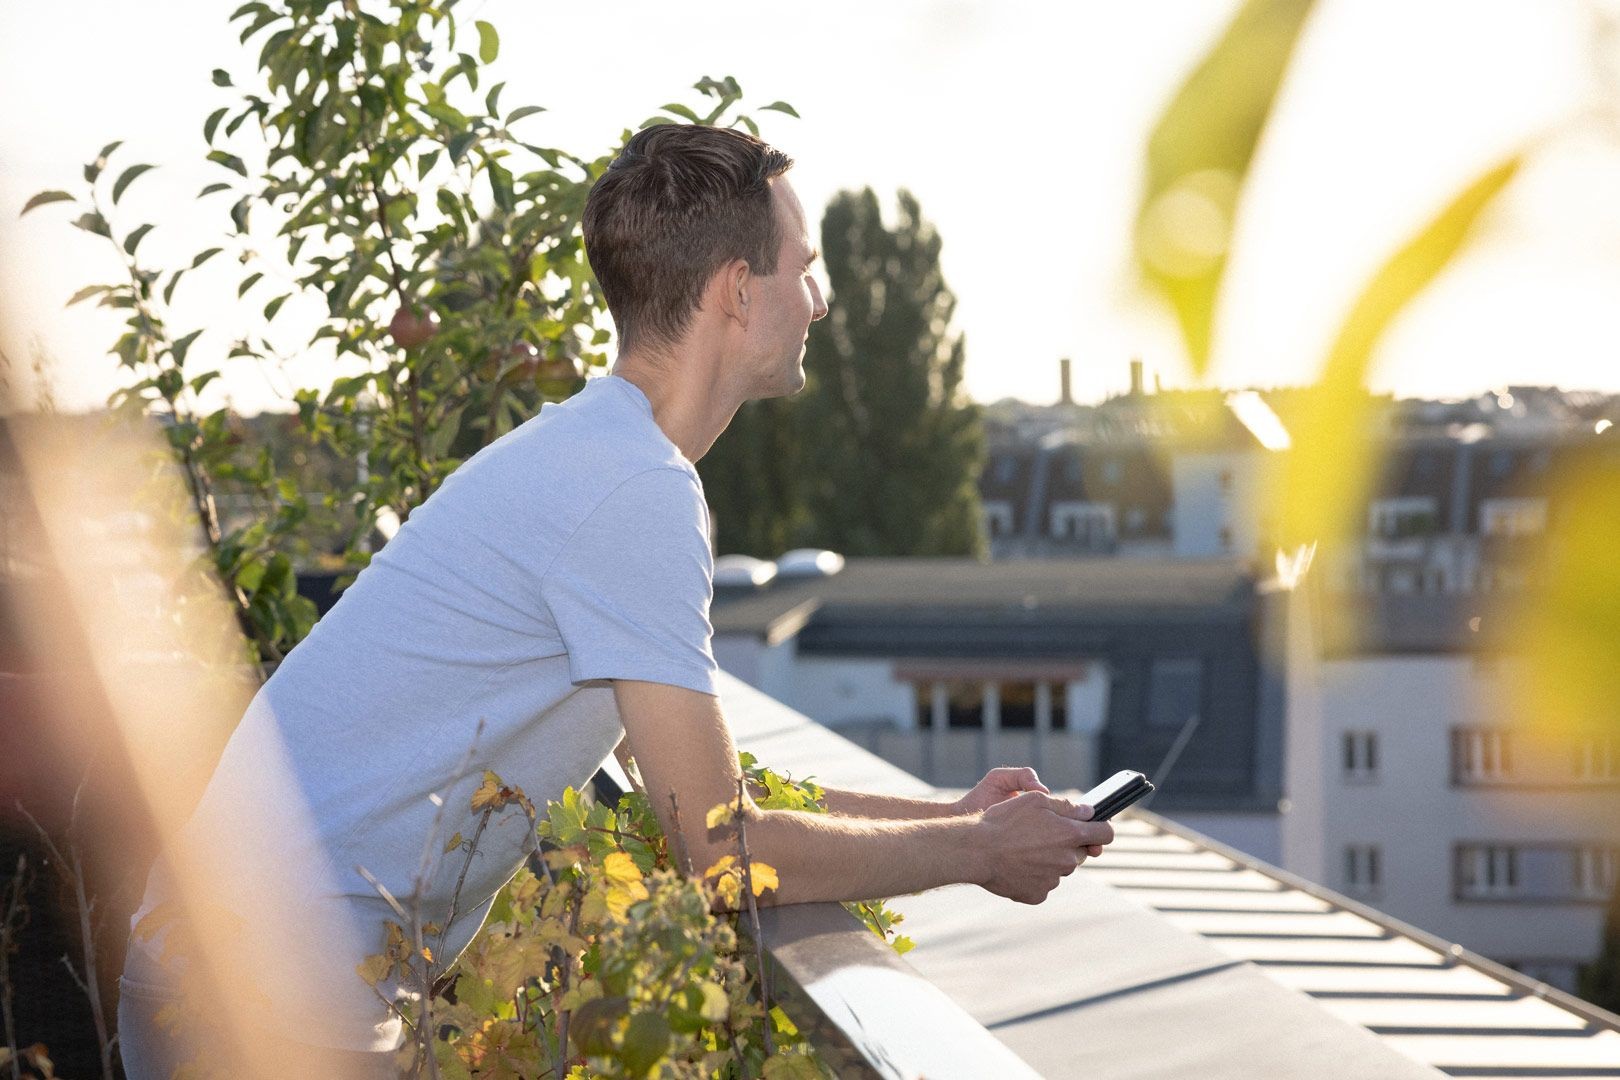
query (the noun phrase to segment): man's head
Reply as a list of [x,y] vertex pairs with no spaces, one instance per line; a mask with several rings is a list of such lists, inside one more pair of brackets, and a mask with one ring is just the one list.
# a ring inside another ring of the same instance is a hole
[[[592,189],[582,221],[588,257],[618,328],[622,349],[665,349],[683,340],[709,298],[711,313],[723,314],[733,343],[766,364],[791,345],[795,373],[807,323],[825,313],[819,290],[806,273],[814,257],[802,209],[784,177],[793,160],[760,140],[735,130],[693,125],[661,125],[638,132]],[[770,393],[791,393],[803,385],[801,371],[792,384],[760,388]]]

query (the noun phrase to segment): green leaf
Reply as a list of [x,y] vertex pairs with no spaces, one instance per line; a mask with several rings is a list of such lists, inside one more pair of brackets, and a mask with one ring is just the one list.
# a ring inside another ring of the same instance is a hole
[[239,285],[237,294],[239,299],[243,297],[263,276],[263,272],[253,272],[241,281]]
[[189,333],[174,341],[171,349],[176,366],[183,366],[190,347],[203,331],[197,330]]
[[648,1074],[667,1053],[672,1030],[666,1016],[658,1012],[647,1011],[634,1013],[624,1033],[620,1056],[630,1076],[643,1076]]
[[109,286],[99,285],[93,285],[80,289],[67,301],[65,306],[72,306],[94,296],[110,291]]
[[221,107],[210,114],[205,122],[203,130],[205,141],[211,146],[217,127],[229,110],[228,107]]
[[248,226],[248,218],[252,205],[253,195],[244,195],[231,208],[230,215],[236,230],[240,233],[246,233]]
[[1241,188],[1313,0],[1245,0],[1222,36],[1182,85],[1150,133],[1147,151],[1147,178],[1135,225],[1135,256],[1146,279],[1168,300],[1178,320],[1195,374],[1202,374],[1209,361],[1216,301],[1223,277]]
[[229,87],[233,86],[230,76],[224,69],[217,68],[212,70],[212,81],[215,86],[222,87]]
[[533,115],[547,111],[545,107],[532,105],[517,108],[507,115],[505,123],[509,125],[528,116]]
[[123,140],[114,140],[101,148],[97,155],[96,161],[97,167],[104,167],[108,158],[115,151],[122,145]]
[[125,170],[114,184],[111,193],[112,202],[116,205],[123,193],[133,181],[146,172],[155,167],[149,164],[137,164]]
[[488,64],[494,62],[499,52],[499,38],[496,29],[487,21],[479,20],[474,23],[480,37],[479,56],[483,63]]
[[231,189],[231,184],[224,182],[217,182],[205,186],[199,193],[198,198],[222,191],[226,191]]
[[194,269],[202,265],[214,256],[220,253],[224,249],[217,247],[206,249],[195,257],[189,267]]
[[211,370],[203,373],[197,376],[190,381],[190,388],[195,392],[202,390],[205,386],[216,378],[220,377],[221,372],[217,370]]
[[1515,154],[1477,177],[1385,262],[1365,286],[1337,333],[1318,383],[1297,426],[1311,437],[1295,441],[1284,463],[1282,497],[1277,506],[1279,539],[1286,551],[1301,543],[1336,540],[1354,527],[1350,510],[1372,477],[1372,450],[1365,435],[1372,419],[1373,403],[1362,387],[1376,346],[1396,318],[1451,262],[1470,237],[1480,217],[1521,168],[1523,156]]
[[689,107],[676,103],[671,103],[661,106],[662,110],[687,120],[694,124],[700,122],[699,116]]
[[151,224],[143,224],[132,231],[125,239],[123,246],[126,253],[133,256],[142,239],[155,227]]
[[272,320],[285,302],[290,296],[290,294],[285,294],[272,299],[266,304],[263,310],[264,319],[268,320]]
[[801,118],[799,113],[788,103],[784,101],[776,101],[761,107],[762,111],[768,110],[781,112],[796,118]]
[[417,164],[418,180],[424,179],[436,163],[442,154],[442,150],[434,149],[422,155],[419,159]]
[[515,206],[511,173],[496,160],[490,159],[487,166],[494,201],[497,207],[510,214]]
[[53,203],[67,201],[73,201],[74,197],[67,192],[56,190],[48,190],[36,194],[27,201],[20,212],[19,217],[26,214],[37,207]]
[[500,96],[506,85],[505,81],[497,84],[486,94],[486,112],[492,117],[496,116],[498,111],[498,101]]
[[243,177],[247,177],[247,171],[242,159],[223,150],[212,150],[207,156],[207,160],[211,161],[230,169]]
[[448,142],[447,147],[452,162],[460,162],[468,150],[479,138],[479,134],[474,131],[463,131],[452,137]]
[[182,276],[186,272],[185,267],[172,272],[169,283],[165,287],[162,294],[164,304],[171,304],[173,295]]

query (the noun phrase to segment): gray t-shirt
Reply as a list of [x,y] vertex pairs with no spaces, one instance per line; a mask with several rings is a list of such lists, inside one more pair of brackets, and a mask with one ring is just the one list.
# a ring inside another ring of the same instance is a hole
[[[611,376],[594,380],[570,400],[552,405],[466,462],[420,507],[259,692],[233,735],[183,839],[219,882],[212,900],[253,926],[297,908],[297,920],[319,940],[319,970],[271,972],[284,949],[265,944],[266,993],[279,1001],[295,986],[308,993],[282,1007],[306,1041],[359,1049],[391,1049],[401,1026],[354,973],[355,963],[382,950],[384,919],[398,919],[354,867],[363,866],[401,900],[411,895],[425,857],[430,867],[420,907],[424,921],[444,923],[463,853],[441,851],[456,832],[472,837],[477,817],[468,806],[485,768],[526,792],[540,812],[568,786],[583,785],[616,745],[623,732],[608,679],[635,679],[716,693],[709,616],[713,580],[708,517],[697,472],[655,423],[647,397],[630,381]],[[475,934],[493,896],[521,864],[529,837],[528,821],[514,810],[495,816],[478,844],[441,957],[455,956]],[[137,919],[166,893],[159,870]]]

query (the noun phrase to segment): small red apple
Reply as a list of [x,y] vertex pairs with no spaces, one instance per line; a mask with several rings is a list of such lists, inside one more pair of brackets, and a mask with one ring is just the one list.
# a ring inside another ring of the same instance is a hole
[[388,326],[389,334],[398,346],[407,350],[420,346],[433,338],[438,333],[440,322],[438,315],[431,308],[416,309],[408,305],[402,305],[393,316]]

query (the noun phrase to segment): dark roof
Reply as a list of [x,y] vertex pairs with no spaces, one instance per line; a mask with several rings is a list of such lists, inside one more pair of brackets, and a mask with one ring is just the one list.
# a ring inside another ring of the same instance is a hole
[[1331,657],[1386,655],[1414,655],[1498,651],[1507,644],[1502,637],[1503,623],[1496,602],[1490,594],[1373,595],[1336,593],[1322,597],[1322,624],[1324,652]]
[[842,572],[826,578],[774,583],[760,590],[717,589],[711,616],[716,633],[779,637],[811,622],[939,622],[942,613],[956,620],[1023,625],[1183,620],[1190,615],[1239,616],[1248,610],[1255,584],[1252,569],[1242,562],[1114,558],[1029,560],[986,563],[964,558],[850,558]]

